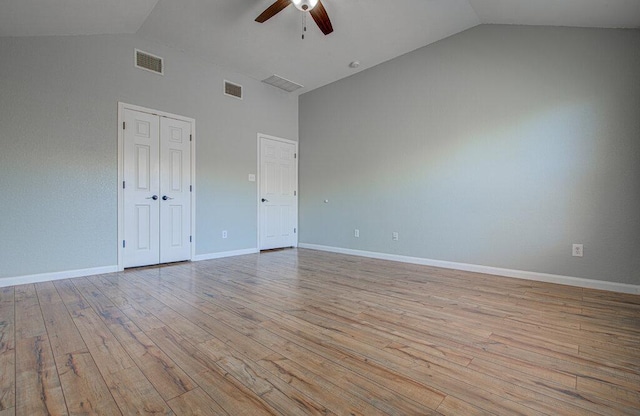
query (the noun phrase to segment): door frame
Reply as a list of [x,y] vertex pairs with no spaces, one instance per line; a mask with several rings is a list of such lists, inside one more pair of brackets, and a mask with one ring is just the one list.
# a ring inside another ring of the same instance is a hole
[[196,126],[195,119],[170,113],[126,103],[118,102],[118,120],[117,129],[118,133],[117,144],[118,173],[117,190],[117,239],[116,243],[117,249],[117,271],[124,271],[124,257],[122,243],[124,239],[124,192],[122,186],[124,178],[124,132],[122,125],[124,118],[124,110],[130,110],[147,113],[161,117],[165,117],[183,121],[190,124],[192,137],[190,154],[191,160],[191,179],[192,191],[190,196],[191,200],[191,216],[190,227],[191,243],[190,256],[189,260],[193,260],[195,256],[196,232],[195,226],[196,176],[196,161],[195,157],[196,131]]
[[296,157],[294,158],[295,162],[295,182],[294,187],[296,192],[295,205],[294,203],[295,213],[294,223],[295,225],[295,238],[293,243],[293,247],[298,247],[299,235],[298,217],[299,215],[299,199],[298,178],[299,152],[298,141],[291,140],[265,134],[261,133],[257,133],[257,172],[256,176],[257,182],[256,196],[257,216],[257,242],[256,246],[259,252],[261,249],[261,206],[260,196],[261,188],[261,176],[262,168],[261,164],[262,160],[261,149],[261,142],[263,138],[283,142],[289,144],[293,144],[295,148]]

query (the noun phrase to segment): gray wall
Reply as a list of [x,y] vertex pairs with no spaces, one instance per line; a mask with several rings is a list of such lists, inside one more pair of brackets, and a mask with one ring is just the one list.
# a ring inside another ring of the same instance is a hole
[[[299,97],[300,101],[300,242],[321,245],[640,285],[640,31],[482,25]],[[571,256],[571,243],[584,243],[584,258]],[[399,241],[391,241],[392,231],[399,231]],[[360,238],[353,238],[354,228],[360,229]]]
[[[247,181],[248,173],[257,173],[257,132],[297,140],[298,127],[297,98],[255,81],[134,36],[85,36],[73,37],[0,38],[0,278],[116,265],[117,258],[117,101],[156,109],[196,119],[197,212],[196,221],[197,240],[196,255],[256,247],[256,183]],[[134,47],[164,57],[166,68],[164,77],[133,68]],[[223,79],[242,84],[245,95],[242,101],[222,95]],[[222,229],[229,230],[229,239],[221,240]]]

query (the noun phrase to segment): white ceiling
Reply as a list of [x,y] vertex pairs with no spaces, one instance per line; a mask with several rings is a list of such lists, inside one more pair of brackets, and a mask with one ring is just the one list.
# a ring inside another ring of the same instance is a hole
[[36,36],[135,33],[145,20],[156,5],[159,0],[9,0],[0,0],[0,36]]
[[[324,37],[309,15],[306,39],[301,39],[303,14],[291,6],[261,25],[253,20],[275,0],[47,0],[0,0],[0,36],[80,35],[84,34],[137,33],[145,38],[175,47],[214,63],[221,67],[261,80],[275,74],[306,86],[298,92],[308,91],[393,58],[482,23],[596,27],[640,28],[640,0],[322,0],[334,26],[333,34]],[[356,60],[362,63],[357,70],[349,68],[349,63]]]

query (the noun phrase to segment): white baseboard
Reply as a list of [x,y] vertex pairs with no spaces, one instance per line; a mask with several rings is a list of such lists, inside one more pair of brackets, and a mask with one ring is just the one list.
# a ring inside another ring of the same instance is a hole
[[260,251],[256,248],[249,248],[251,249],[246,249],[231,251],[212,253],[197,255],[193,258],[193,261],[201,261],[228,257],[258,253]]
[[[453,262],[367,251],[303,243],[299,243],[298,247],[309,249],[379,259],[451,269],[490,274],[508,277],[588,288],[633,294],[640,294],[640,285],[611,282],[559,275],[500,268],[494,267]],[[37,283],[79,277],[111,273],[119,271],[117,265],[100,267],[20,276],[14,277],[0,278],[0,287]],[[256,248],[197,255],[192,260],[199,261],[250,254],[254,254],[260,251]]]
[[[88,276],[118,272],[118,265],[109,266],[93,268],[73,270],[57,272],[28,275],[14,277],[0,278],[0,288],[3,287],[52,281],[71,278]],[[198,261],[214,259],[249,254],[254,254],[260,251],[256,248],[207,254],[201,255],[196,255],[192,261]]]
[[588,279],[575,277],[517,270],[470,264],[436,260],[391,254],[358,250],[327,246],[303,243],[299,243],[299,247],[316,250],[380,259],[459,270],[482,273],[529,280],[560,284],[579,287],[633,294],[640,294],[640,285],[636,285]]
[[0,278],[0,287],[14,286],[17,285],[37,283],[64,279],[71,278],[103,274],[117,272],[118,268],[116,264],[112,266],[108,266],[93,268],[81,269],[39,274],[27,275],[14,277]]

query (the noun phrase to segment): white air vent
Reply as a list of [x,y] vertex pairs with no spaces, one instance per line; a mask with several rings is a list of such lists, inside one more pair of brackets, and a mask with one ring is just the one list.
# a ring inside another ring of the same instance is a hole
[[149,71],[158,74],[163,75],[163,59],[159,57],[137,49],[135,49],[135,67],[141,69]]
[[267,84],[274,86],[288,92],[292,92],[298,89],[303,88],[303,85],[301,85],[281,77],[277,75],[272,75],[272,76],[261,81]]
[[242,99],[242,86],[237,84],[235,84],[225,80],[224,83],[224,94],[235,98]]

